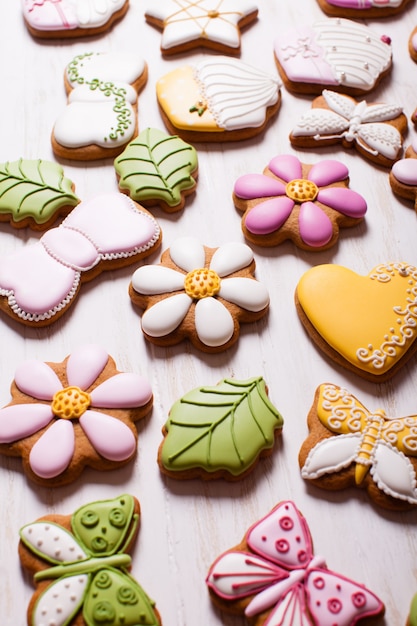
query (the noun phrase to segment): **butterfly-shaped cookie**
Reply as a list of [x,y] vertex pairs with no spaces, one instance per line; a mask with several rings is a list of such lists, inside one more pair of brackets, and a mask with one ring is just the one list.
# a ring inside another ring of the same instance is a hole
[[364,156],[370,160],[384,166],[390,166],[399,156],[402,150],[404,136],[407,130],[407,119],[401,106],[379,103],[373,103],[369,104],[365,101],[358,102],[352,98],[329,90],[323,90],[322,95],[313,100],[311,111],[303,115],[290,133],[290,142],[297,147],[317,148],[339,143],[348,148],[354,147]]
[[323,557],[314,555],[311,536],[305,519],[292,501],[282,501],[268,515],[253,525],[246,534],[241,544],[222,554],[211,566],[206,581],[212,598],[219,607],[235,612],[240,609],[257,626],[327,626],[332,623],[341,626],[352,626],[363,618],[379,615],[384,612],[384,606],[377,596],[362,585],[328,569]]
[[345,389],[331,384],[323,384],[318,387],[308,418],[309,435],[300,450],[299,459],[302,477],[325,489],[335,490],[355,486],[365,488],[373,501],[382,506],[394,509],[406,509],[417,505],[417,415],[398,418],[389,418],[382,409],[371,412],[359,401]]
[[70,516],[49,516],[26,525],[20,531],[19,555],[23,566],[33,574],[36,589],[28,608],[28,624],[45,624],[95,626],[111,624],[159,626],[161,622],[153,602],[129,572],[131,565],[131,558],[128,552],[138,531],[140,504],[133,496],[126,494],[111,500],[99,501],[82,506]]

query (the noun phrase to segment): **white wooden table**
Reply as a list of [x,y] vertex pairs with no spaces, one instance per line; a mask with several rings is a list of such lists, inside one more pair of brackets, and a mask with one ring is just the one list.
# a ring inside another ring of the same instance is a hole
[[[417,588],[417,512],[397,513],[376,509],[361,490],[332,494],[308,487],[300,476],[297,459],[299,448],[307,434],[306,418],[316,387],[323,381],[345,386],[370,408],[380,406],[393,416],[417,413],[417,362],[415,358],[390,382],[374,385],[333,365],[313,346],[298,320],[293,300],[294,289],[301,274],[317,263],[339,263],[365,275],[377,264],[394,260],[417,263],[417,218],[411,203],[401,202],[391,193],[387,170],[373,166],[355,152],[335,148],[319,151],[293,151],[287,135],[300,114],[308,109],[311,98],[297,98],[283,89],[280,113],[263,136],[242,143],[198,145],[199,177],[197,192],[179,215],[154,211],[163,231],[163,250],[180,234],[196,235],[211,248],[232,240],[243,241],[239,217],[230,196],[235,179],[244,173],[260,173],[273,155],[291,151],[308,163],[327,157],[340,159],[350,168],[351,186],[368,199],[368,213],[362,226],[342,231],[338,245],[324,253],[306,253],[287,243],[275,249],[255,249],[258,279],[267,284],[272,298],[269,315],[255,325],[244,325],[236,347],[218,355],[204,355],[185,343],[166,349],[153,347],[141,336],[139,312],[132,307],[126,290],[135,266],[103,275],[85,286],[72,310],[49,328],[29,329],[2,316],[0,320],[0,405],[9,403],[9,388],[17,365],[27,357],[59,362],[78,345],[93,341],[103,346],[114,357],[120,369],[148,375],[154,392],[154,408],[150,418],[139,424],[139,446],[136,460],[122,470],[102,474],[88,470],[71,486],[55,489],[37,488],[24,477],[20,459],[0,458],[0,603],[3,626],[22,626],[25,622],[25,609],[33,590],[30,580],[22,575],[17,554],[19,527],[49,512],[70,513],[83,503],[129,492],[139,497],[142,509],[141,528],[133,559],[133,573],[156,602],[165,626],[237,625],[245,621],[214,611],[204,582],[210,564],[220,553],[238,543],[249,526],[281,500],[291,498],[306,517],[312,532],[316,552],[325,555],[329,567],[366,584],[386,603],[385,625],[403,626],[410,601]],[[49,138],[54,121],[67,102],[62,78],[65,66],[76,54],[91,51],[126,50],[145,57],[149,66],[149,81],[139,98],[139,125],[164,129],[155,98],[155,81],[170,69],[202,57],[202,51],[166,60],[159,53],[160,31],[146,24],[141,0],[132,0],[127,16],[106,35],[87,40],[39,42],[31,38],[24,25],[18,0],[0,4],[1,86],[0,161],[28,158],[54,159]],[[198,385],[213,385],[225,376],[243,379],[262,374],[269,385],[271,399],[285,418],[283,433],[271,457],[261,462],[248,478],[237,483],[167,480],[161,476],[156,461],[162,426],[174,401]],[[300,21],[311,22],[324,16],[314,0],[259,0],[259,20],[242,34],[242,59],[275,74],[273,43],[277,31]],[[394,72],[367,100],[402,104],[408,117],[417,105],[417,67],[408,56],[407,39],[417,20],[417,12],[412,4],[403,16],[368,23],[391,37],[394,51]],[[78,195],[83,199],[118,188],[111,159],[90,164],[64,163],[65,174],[74,180]],[[10,252],[38,236],[28,230],[17,231],[3,223],[0,234],[1,253]],[[410,124],[409,143],[415,133]],[[149,262],[159,262],[159,252]]]

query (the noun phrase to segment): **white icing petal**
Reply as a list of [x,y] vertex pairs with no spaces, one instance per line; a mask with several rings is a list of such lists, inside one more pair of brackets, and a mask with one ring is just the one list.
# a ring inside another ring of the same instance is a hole
[[136,374],[135,373],[120,373],[113,376],[102,383],[92,391],[90,395],[93,407],[100,408],[133,408],[142,406],[148,402],[152,396],[152,391],[148,381],[144,378]]
[[181,323],[187,314],[193,300],[186,294],[179,294],[163,299],[144,312],[142,319],[142,328],[145,333],[152,337],[162,337],[174,331]]
[[360,445],[361,436],[360,433],[352,434],[340,435],[322,440],[311,449],[301,471],[302,478],[313,479],[318,478],[327,473],[335,473],[348,466],[354,461]]
[[214,347],[220,346],[226,343],[233,336],[234,328],[234,324],[232,316],[222,303],[212,297],[208,297],[198,301],[195,310],[195,323],[197,334],[202,343],[207,346]]
[[52,563],[74,562],[86,559],[87,555],[71,533],[60,525],[47,521],[38,521],[24,526],[20,531],[20,535],[24,543],[34,552],[43,556],[48,561]]
[[60,419],[52,424],[34,445],[30,453],[29,458],[30,467],[36,475],[42,478],[54,478],[66,470],[72,459],[75,447],[75,437],[72,423],[68,420]]
[[0,410],[0,443],[11,443],[32,435],[48,425],[53,418],[53,414],[49,404],[18,404],[5,407]]
[[19,390],[36,399],[50,401],[56,392],[62,389],[62,384],[54,371],[44,362],[36,360],[29,360],[20,364],[17,369],[15,375],[15,382]]
[[89,410],[82,415],[79,421],[84,432],[96,451],[107,460],[118,462],[130,459],[136,448],[136,439],[133,433],[124,422],[103,413],[99,413],[95,411]]
[[257,312],[265,308],[269,303],[269,295],[266,287],[257,281],[252,279],[241,277],[235,277],[222,280],[219,296],[230,302],[250,311]]
[[134,273],[132,277],[132,285],[136,292],[146,295],[158,295],[164,293],[176,291],[180,290],[184,288],[184,283],[185,275],[171,268],[160,265],[145,265],[138,268]]
[[44,626],[48,625],[59,626],[63,626],[70,623],[72,617],[78,610],[82,603],[89,578],[88,574],[80,574],[80,575],[68,577],[63,577],[49,585],[39,598],[34,608],[32,626]]
[[376,448],[374,462],[371,471],[373,479],[377,484],[378,488],[390,496],[396,498],[407,501],[412,504],[417,504],[416,474],[410,460],[402,453],[388,443],[381,440]]
[[250,247],[245,244],[237,242],[230,242],[220,246],[214,253],[210,263],[210,269],[214,270],[220,277],[223,277],[245,268],[253,262],[253,253]]
[[173,262],[184,271],[189,272],[199,268],[203,268],[205,265],[205,252],[204,247],[198,240],[193,237],[181,237],[174,241],[170,248],[170,256]]
[[68,382],[69,386],[77,386],[83,390],[87,389],[93,384],[105,367],[108,361],[108,353],[102,348],[96,345],[91,344],[80,347],[73,351],[68,360],[66,370]]

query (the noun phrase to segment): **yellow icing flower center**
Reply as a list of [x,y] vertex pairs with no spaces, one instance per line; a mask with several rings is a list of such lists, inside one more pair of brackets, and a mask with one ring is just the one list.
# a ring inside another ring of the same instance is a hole
[[75,386],[71,386],[58,391],[54,396],[52,402],[52,410],[55,416],[64,419],[70,419],[79,418],[87,410],[91,403],[90,395],[79,388]]
[[303,179],[295,179],[287,183],[286,188],[286,195],[291,199],[297,202],[311,201],[315,200],[318,194],[319,190],[315,183],[309,180]]
[[196,269],[188,273],[185,278],[184,287],[187,294],[194,299],[201,299],[206,297],[213,296],[220,291],[220,278],[216,272],[210,269],[200,268],[201,269]]

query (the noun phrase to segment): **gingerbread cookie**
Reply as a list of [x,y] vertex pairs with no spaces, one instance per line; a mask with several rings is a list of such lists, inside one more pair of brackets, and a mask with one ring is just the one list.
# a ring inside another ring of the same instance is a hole
[[311,111],[303,115],[293,128],[289,136],[292,145],[299,148],[318,148],[341,143],[346,148],[354,148],[365,157],[379,165],[390,167],[400,156],[403,145],[403,139],[407,131],[407,119],[403,112],[403,108],[399,106],[380,103],[372,103],[368,105],[365,101],[358,102],[352,98],[329,90],[324,90],[320,96],[313,100]]
[[166,212],[173,212],[180,211],[185,205],[186,197],[195,191],[198,171],[198,159],[196,149],[176,136],[168,135],[162,131],[152,128],[147,128],[131,141],[122,153],[115,159],[114,164],[120,190],[145,207],[150,208],[156,205],[161,207]]
[[280,87],[280,80],[237,59],[221,56],[202,60],[193,65],[184,66],[173,70],[158,80],[156,87],[157,98],[163,120],[171,134],[177,134],[187,142],[197,141],[202,142],[231,141],[250,138],[261,133],[266,127],[271,119],[279,110],[281,98]]
[[86,345],[75,350],[61,363],[46,363],[34,359],[24,362],[17,368],[11,388],[12,401],[0,410],[0,454],[22,457],[24,471],[30,479],[44,486],[54,487],[73,482],[87,465],[98,470],[110,470],[123,466],[133,458],[137,444],[137,433],[134,423],[149,414],[152,406],[152,391],[147,380],[138,375],[118,371],[114,361],[105,350],[95,345]]
[[130,554],[139,530],[140,502],[132,495],[124,494],[113,499],[96,501],[83,505],[71,515],[50,514],[20,528],[19,555],[22,567],[31,574],[36,588],[29,603],[27,614],[28,626],[56,625],[81,626],[100,626],[105,623],[110,624],[161,626],[161,619],[154,603],[131,574],[132,560]]
[[267,289],[254,278],[255,262],[252,250],[244,244],[236,242],[225,243],[218,248],[208,248],[192,237],[178,238],[163,254],[159,265],[145,265],[137,269],[133,275],[129,288],[129,294],[134,304],[144,310],[142,317],[142,330],[147,340],[161,346],[174,345],[188,338],[195,347],[205,352],[218,352],[226,350],[238,340],[240,324],[257,321],[267,313],[269,306],[269,295]]
[[0,221],[8,222],[15,228],[29,227],[38,231],[49,229],[58,217],[67,215],[80,201],[75,192],[75,184],[65,176],[63,168],[57,163],[40,159],[34,160],[21,158],[20,160],[0,164]]
[[99,4],[94,0],[23,0],[23,15],[27,28],[32,35],[43,39],[84,37],[95,36],[108,30],[113,24],[124,16],[129,6],[129,0],[101,0]]
[[393,376],[411,357],[417,349],[417,327],[415,321],[415,311],[417,303],[417,267],[402,262],[382,264],[376,267],[366,276],[362,276],[345,267],[333,264],[318,265],[305,272],[298,283],[295,295],[296,307],[301,321],[310,337],[327,356],[338,364],[366,379],[375,382],[383,382]]
[[253,626],[274,625],[296,626],[313,624],[317,626],[353,626],[369,618],[383,615],[385,608],[381,600],[363,585],[327,568],[325,558],[314,553],[313,543],[308,525],[305,519],[292,501],[282,501],[263,518],[250,527],[240,544],[220,555],[210,567],[206,581],[212,601],[222,610],[245,616]]
[[53,127],[51,139],[54,154],[61,158],[86,161],[104,158],[112,158],[118,155],[135,135],[137,131],[137,95],[146,83],[148,74],[146,62],[139,56],[128,53],[85,53],[77,56],[67,65],[64,76],[65,89],[68,95],[67,106],[58,117]]
[[411,33],[408,42],[408,49],[410,56],[411,57],[413,61],[417,62],[417,26],[416,26]]
[[240,54],[241,37],[239,31],[257,19],[258,7],[250,0],[194,0],[158,0],[158,2],[149,2],[145,12],[146,21],[163,31],[161,45],[161,50],[164,55],[170,55],[184,52],[201,47],[228,54]]
[[320,94],[324,87],[353,96],[365,94],[375,88],[390,71],[392,66],[392,51],[389,37],[379,35],[362,23],[340,18],[327,18],[308,25],[301,25],[293,30],[289,29],[279,34],[274,46],[275,59],[284,84],[290,92],[305,94]]
[[192,478],[237,480],[243,478],[252,471],[260,458],[271,454],[276,437],[282,432],[283,418],[269,399],[267,386],[261,376],[242,381],[231,379],[224,379],[213,387],[204,386],[190,391],[171,407],[168,419],[163,428],[164,438],[159,448],[158,457],[158,464],[163,473],[173,478],[186,479]]
[[316,486],[328,490],[338,490],[356,486],[365,489],[373,502],[388,509],[403,510],[414,508],[417,504],[417,415],[400,418],[393,418],[380,409],[371,412],[356,398],[346,390],[336,385],[326,383],[319,386],[308,416],[309,435],[300,449],[299,460],[302,477]]
[[319,6],[327,15],[335,17],[340,17],[356,19],[369,19],[390,17],[399,13],[403,12],[408,5],[409,0],[388,0],[381,2],[378,0],[318,0]]
[[393,192],[400,197],[412,202],[416,211],[417,211],[417,157],[416,146],[414,144],[408,147],[404,158],[399,160],[392,166],[389,176],[389,181]]
[[290,238],[301,249],[316,251],[327,249],[335,244],[339,235],[339,228],[355,226],[362,221],[367,209],[367,203],[361,195],[348,188],[349,180],[349,171],[343,163],[335,160],[325,160],[313,165],[302,164],[296,156],[283,154],[274,157],[262,174],[250,174],[240,177],[234,185],[233,198],[235,206],[244,213],[242,220],[242,230],[246,238],[253,243],[262,246],[275,246]]
[[14,320],[30,326],[45,326],[59,319],[74,303],[83,283],[89,281],[104,271],[126,266],[144,258],[156,250],[161,242],[161,229],[151,214],[123,194],[116,192],[97,196],[76,206],[60,225],[45,232],[38,242],[25,245],[8,256],[2,258],[0,264],[0,309]]

